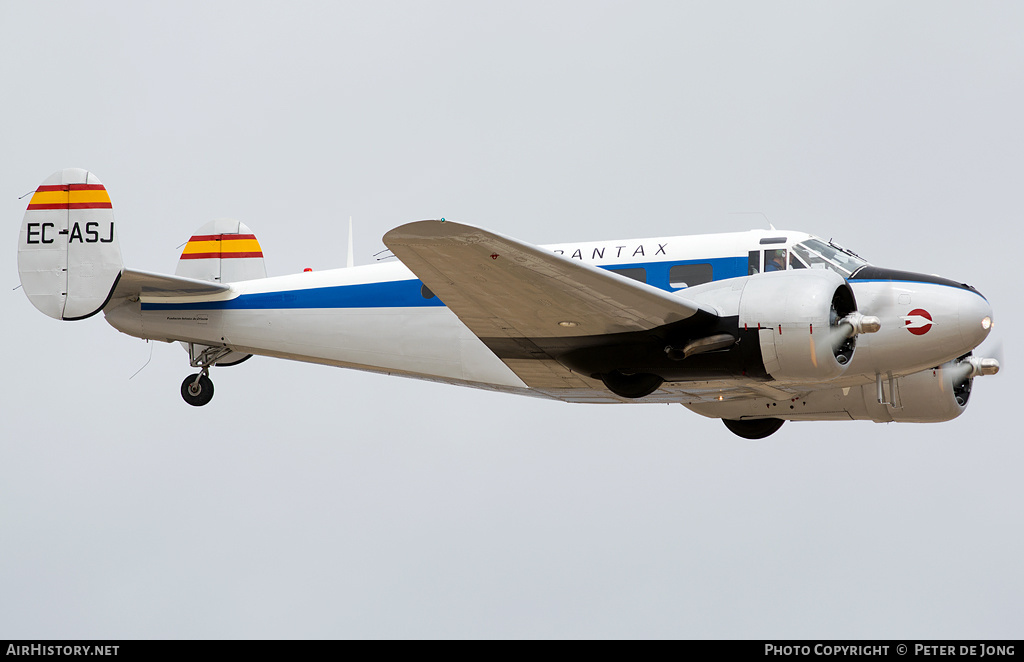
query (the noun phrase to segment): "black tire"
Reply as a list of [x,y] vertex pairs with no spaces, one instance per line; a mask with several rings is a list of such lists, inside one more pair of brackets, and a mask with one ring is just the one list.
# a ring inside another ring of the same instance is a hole
[[726,427],[735,434],[743,438],[753,440],[766,438],[780,429],[785,421],[781,419],[771,418],[761,418],[763,419],[733,420],[722,419]]
[[183,382],[181,386],[181,394],[186,403],[196,407],[205,405],[211,401],[214,394],[214,386],[211,380],[205,375],[199,375],[199,381],[196,385],[196,375],[189,375]]
[[627,375],[618,371],[602,374],[601,378],[606,387],[613,393],[621,397],[633,399],[645,397],[653,392],[662,385],[664,381],[660,376],[648,373],[640,373]]

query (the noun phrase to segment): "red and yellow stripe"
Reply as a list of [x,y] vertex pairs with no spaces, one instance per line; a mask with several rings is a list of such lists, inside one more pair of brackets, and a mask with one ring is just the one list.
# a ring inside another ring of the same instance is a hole
[[216,258],[220,259],[233,258],[263,258],[262,250],[255,236],[251,234],[221,234],[219,235],[199,235],[193,236],[185,247],[180,259],[201,259]]
[[65,185],[49,185],[39,186],[31,199],[27,210],[72,209],[108,209],[112,208],[109,196],[104,186],[100,184],[69,184]]

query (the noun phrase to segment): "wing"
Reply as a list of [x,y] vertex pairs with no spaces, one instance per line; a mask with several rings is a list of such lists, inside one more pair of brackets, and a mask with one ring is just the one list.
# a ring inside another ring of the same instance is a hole
[[565,357],[575,351],[622,342],[623,338],[691,320],[702,325],[718,317],[715,311],[615,273],[565,258],[536,246],[469,225],[442,221],[421,221],[397,227],[384,235],[384,243],[458,318],[532,388],[595,388],[589,376],[567,368]]

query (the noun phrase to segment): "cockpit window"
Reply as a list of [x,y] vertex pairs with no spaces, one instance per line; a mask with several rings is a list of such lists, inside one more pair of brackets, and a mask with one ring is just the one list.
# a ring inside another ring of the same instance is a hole
[[787,253],[786,249],[772,249],[764,251],[764,268],[765,272],[776,271],[781,271],[786,269],[787,261]]
[[845,278],[850,276],[855,271],[868,263],[851,252],[839,248],[831,244],[827,244],[817,239],[809,239],[793,246],[792,250],[811,268],[824,269],[830,269],[837,272]]

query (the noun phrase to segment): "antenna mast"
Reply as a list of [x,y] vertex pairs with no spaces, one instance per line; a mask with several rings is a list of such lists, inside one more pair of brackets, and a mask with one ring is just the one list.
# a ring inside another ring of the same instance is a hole
[[350,268],[354,265],[353,235],[353,223],[351,215],[349,220],[348,235],[347,260],[346,266]]

